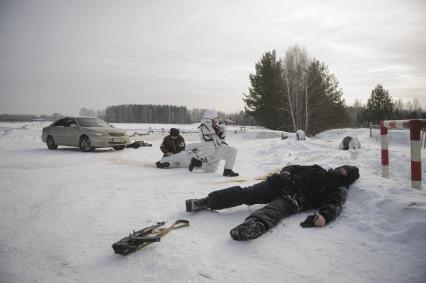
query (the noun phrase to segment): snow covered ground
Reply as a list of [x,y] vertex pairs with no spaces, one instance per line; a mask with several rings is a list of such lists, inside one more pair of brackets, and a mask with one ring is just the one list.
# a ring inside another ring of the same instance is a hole
[[[240,173],[239,184],[234,179],[221,176],[223,164],[216,173],[190,172],[186,169],[157,169],[154,164],[161,156],[159,146],[163,135],[157,133],[144,136],[144,140],[154,146],[118,151],[105,149],[83,154],[79,149],[62,147],[55,151],[49,151],[41,141],[41,129],[48,123],[0,123],[0,282],[420,282],[426,282],[426,183],[423,179],[423,192],[410,189],[410,157],[408,133],[404,131],[390,132],[390,154],[391,175],[389,179],[382,178],[380,168],[380,145],[377,133],[370,139],[368,129],[329,130],[305,141],[296,141],[292,133],[287,140],[281,140],[281,133],[250,127],[244,133],[237,127],[231,128],[228,134],[228,143],[239,149],[235,171]],[[341,216],[325,228],[303,229],[299,224],[311,211],[287,218],[260,238],[250,242],[236,242],[229,237],[229,230],[242,222],[247,215],[262,205],[236,207],[218,212],[205,211],[191,214],[185,212],[184,199],[203,197],[210,191],[235,185],[249,185],[256,182],[253,178],[275,171],[288,164],[316,164],[327,168],[347,164],[359,166],[361,177],[352,187]],[[177,218],[191,221],[190,227],[173,231],[157,243],[126,257],[113,254],[111,244],[131,232],[163,220],[173,223]],[[347,135],[356,135],[363,146],[359,151],[337,151],[340,141]],[[150,125],[153,129],[168,128],[172,125],[115,124],[132,132],[145,132]],[[185,135],[188,142],[197,141],[196,134]],[[195,130],[196,124],[178,127],[188,130]],[[422,150],[423,172],[425,177],[425,150]]]

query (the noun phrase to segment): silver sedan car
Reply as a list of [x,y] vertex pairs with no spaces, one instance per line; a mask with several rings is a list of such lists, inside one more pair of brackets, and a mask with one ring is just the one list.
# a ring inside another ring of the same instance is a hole
[[84,152],[92,151],[96,148],[107,147],[112,147],[117,150],[123,150],[129,142],[129,137],[126,130],[117,128],[98,118],[84,117],[66,117],[58,120],[42,130],[42,141],[46,143],[48,148],[51,150],[57,149],[58,145],[69,146],[77,146]]

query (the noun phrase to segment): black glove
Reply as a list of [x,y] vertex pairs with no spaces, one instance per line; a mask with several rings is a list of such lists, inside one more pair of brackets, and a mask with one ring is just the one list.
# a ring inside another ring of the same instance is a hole
[[311,215],[306,218],[305,221],[300,223],[300,224],[303,228],[314,227],[315,227],[314,221],[316,220],[317,215],[315,214],[313,215]]

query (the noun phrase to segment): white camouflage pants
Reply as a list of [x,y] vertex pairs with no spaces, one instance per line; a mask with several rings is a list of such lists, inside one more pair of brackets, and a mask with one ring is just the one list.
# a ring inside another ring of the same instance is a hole
[[215,172],[218,168],[220,160],[225,160],[225,169],[233,169],[235,163],[237,152],[236,148],[232,147],[228,145],[224,144],[219,145],[216,149],[210,156],[206,156],[202,154],[197,155],[194,151],[191,151],[191,148],[199,148],[200,144],[195,144],[199,146],[194,146],[189,149],[176,154],[170,156],[164,157],[159,161],[162,163],[169,162],[171,168],[188,168],[190,164],[192,157],[202,158],[203,162],[201,169],[207,172]]
[[192,150],[199,148],[201,145],[201,143],[193,143],[187,145],[184,151],[182,151],[179,153],[164,157],[160,160],[161,163],[168,162],[170,163],[170,168],[188,168],[190,164],[191,158],[196,156],[194,151]]
[[215,147],[213,143],[204,143],[200,149],[199,157],[208,161],[204,161],[201,169],[207,172],[215,172],[218,168],[220,160],[225,160],[224,169],[233,169],[235,162],[237,153],[237,149],[231,146],[225,144],[221,144]]

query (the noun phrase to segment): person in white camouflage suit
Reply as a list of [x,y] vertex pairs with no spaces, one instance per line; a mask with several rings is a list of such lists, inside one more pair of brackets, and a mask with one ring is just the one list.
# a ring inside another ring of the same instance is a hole
[[219,123],[217,112],[214,110],[207,110],[204,114],[204,116],[198,129],[201,142],[201,146],[197,150],[195,155],[191,160],[189,167],[189,171],[193,171],[194,168],[199,168],[207,172],[212,172],[217,171],[220,160],[225,160],[225,164],[223,174],[223,176],[232,177],[238,176],[239,174],[233,171],[234,164],[236,159],[237,151],[234,147],[229,146],[225,141],[225,133],[226,129],[224,125]]

